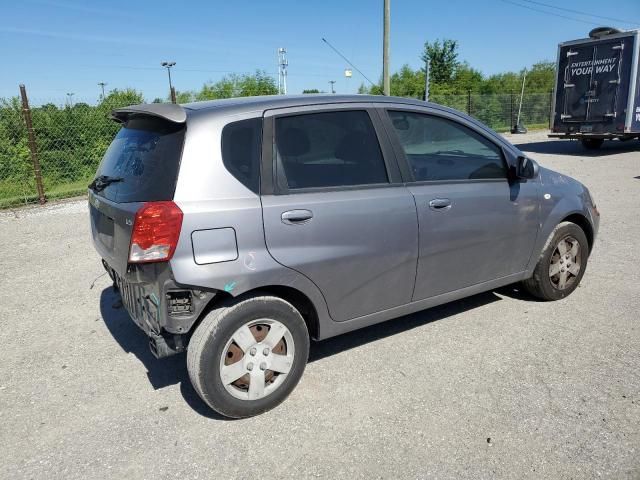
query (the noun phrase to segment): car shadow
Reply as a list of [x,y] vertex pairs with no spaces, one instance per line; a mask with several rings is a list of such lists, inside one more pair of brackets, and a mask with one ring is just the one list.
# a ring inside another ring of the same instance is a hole
[[107,328],[113,337],[123,350],[136,356],[146,369],[148,379],[152,387],[156,390],[169,386],[179,384],[181,394],[186,402],[196,413],[209,418],[219,420],[229,420],[209,408],[200,398],[192,386],[187,371],[185,354],[183,353],[157,360],[150,351],[147,337],[131,319],[125,308],[121,306],[120,295],[111,286],[102,291],[100,301],[100,310],[102,318]]
[[[111,286],[102,291],[100,301],[100,309],[103,321],[110,333],[123,350],[136,356],[146,369],[149,382],[155,390],[178,384],[182,395],[187,404],[197,413],[208,418],[219,420],[230,420],[213,411],[201,400],[193,388],[188,375],[184,353],[161,359],[157,359],[151,354],[146,336],[130,318],[125,308],[121,306],[120,295]],[[501,295],[521,299],[532,300],[528,295],[511,286],[476,295],[408,315],[325,340],[311,343],[309,362],[314,362],[387,337],[423,326],[435,321],[465,312],[501,300]]]
[[621,141],[605,141],[601,148],[597,150],[588,150],[583,147],[579,141],[569,140],[551,140],[547,141],[526,143],[513,143],[517,148],[526,153],[557,154],[572,156],[591,157],[600,157],[630,151],[637,150],[639,143],[637,140]]
[[425,310],[377,324],[319,342],[312,342],[310,350],[309,362],[314,362],[322,359],[393,335],[415,329],[436,321],[501,300],[500,296],[493,292],[489,291]]

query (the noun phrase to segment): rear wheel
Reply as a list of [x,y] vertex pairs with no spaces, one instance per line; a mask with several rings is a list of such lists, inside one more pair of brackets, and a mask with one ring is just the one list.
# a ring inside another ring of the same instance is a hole
[[523,282],[525,289],[538,298],[549,301],[562,299],[569,295],[578,287],[586,268],[589,251],[589,245],[584,231],[576,224],[569,222],[562,222],[553,231],[539,258],[532,277]]
[[603,145],[604,139],[598,138],[582,138],[581,142],[584,148],[588,150],[597,150]]
[[192,384],[199,395],[209,406],[224,416],[238,418],[253,416],[274,408],[288,396],[301,378],[307,361],[309,349],[309,337],[305,323],[299,312],[289,303],[279,298],[270,296],[256,296],[212,311],[205,317],[194,333],[189,343],[187,355],[187,367]]

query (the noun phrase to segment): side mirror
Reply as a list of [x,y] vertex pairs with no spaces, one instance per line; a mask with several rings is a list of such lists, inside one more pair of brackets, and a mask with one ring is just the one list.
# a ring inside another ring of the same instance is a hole
[[525,156],[520,156],[517,158],[516,169],[516,176],[519,178],[528,179],[532,179],[537,177],[539,169],[538,164],[533,160]]

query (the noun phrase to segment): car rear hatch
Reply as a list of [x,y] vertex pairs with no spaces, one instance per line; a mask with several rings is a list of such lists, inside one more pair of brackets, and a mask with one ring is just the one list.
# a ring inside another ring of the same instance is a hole
[[186,129],[186,113],[180,105],[162,104],[152,104],[129,107],[113,111],[112,118],[123,125],[102,159],[95,178],[89,188],[89,199],[92,236],[95,247],[104,260],[123,278],[127,270],[132,231],[137,211],[147,202],[168,201],[173,200]]

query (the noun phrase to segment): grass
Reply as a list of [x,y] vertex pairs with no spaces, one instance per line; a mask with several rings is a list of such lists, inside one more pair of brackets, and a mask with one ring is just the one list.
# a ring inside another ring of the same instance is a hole
[[[45,196],[47,200],[51,200],[62,199],[86,194],[87,186],[91,179],[87,180],[80,180],[69,182],[56,184],[50,187],[45,186]],[[34,187],[34,192],[21,195],[15,195],[1,196],[4,189],[0,189],[0,209],[2,209],[24,205],[38,203],[39,199]]]

